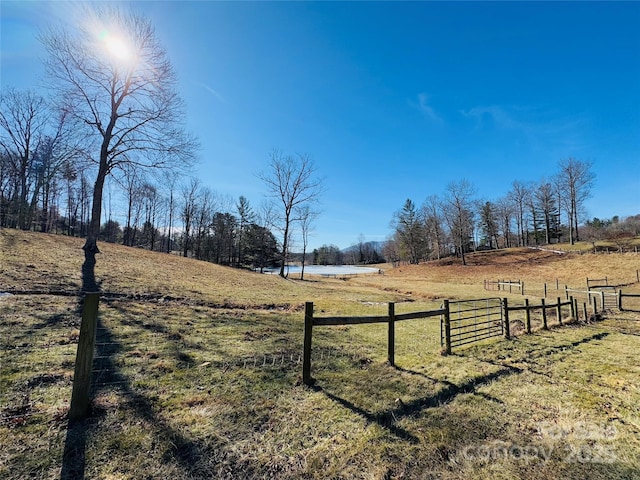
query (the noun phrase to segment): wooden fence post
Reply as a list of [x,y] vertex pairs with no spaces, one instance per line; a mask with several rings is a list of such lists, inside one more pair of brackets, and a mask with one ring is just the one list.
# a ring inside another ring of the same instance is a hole
[[605,300],[604,291],[603,289],[600,293],[601,299],[601,311],[604,311],[605,309]]
[[597,315],[597,298],[598,297],[594,296],[592,297],[593,309],[594,316]]
[[561,302],[561,298],[559,297],[557,297],[557,305],[556,309],[559,325],[562,325],[562,319],[561,314],[562,316]]
[[576,320],[576,311],[574,298],[572,295],[570,298],[570,311],[571,319],[575,321]]
[[621,311],[623,311],[622,302],[622,291],[620,288],[617,293],[617,297],[618,309]]
[[587,323],[588,319],[587,303],[583,302],[583,311],[585,319],[585,323],[586,321]]
[[547,318],[546,311],[545,301],[543,298],[541,303],[542,305],[543,329],[545,330],[548,330]]
[[525,313],[525,322],[526,332],[527,334],[531,334],[531,316],[529,306],[529,300],[525,298],[525,308],[526,306]]
[[388,361],[391,366],[395,366],[395,306],[394,302],[389,302],[388,309],[389,320],[388,321]]
[[306,302],[305,305],[304,332],[303,357],[303,383],[306,385],[312,385],[313,383],[311,376],[311,354],[312,340],[313,318],[313,302]]
[[524,282],[521,282],[521,294],[524,295]]
[[90,414],[90,399],[91,377],[96,339],[98,307],[99,303],[100,293],[86,293],[84,298],[82,316],[74,373],[72,395],[69,414],[69,420],[77,420],[85,418]]
[[547,293],[547,284],[545,281],[544,286],[544,296],[546,299]]
[[445,344],[445,352],[447,355],[451,354],[451,332],[450,317],[450,313],[449,300],[445,298],[444,303],[444,322]]
[[503,298],[503,306],[504,328],[504,336],[505,340],[510,338],[510,324],[509,319],[508,300],[507,298]]

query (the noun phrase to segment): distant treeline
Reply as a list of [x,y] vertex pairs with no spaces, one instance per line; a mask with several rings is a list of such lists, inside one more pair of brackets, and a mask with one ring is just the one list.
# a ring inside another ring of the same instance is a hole
[[[549,179],[536,182],[513,182],[511,190],[502,198],[490,200],[476,198],[473,186],[465,180],[449,184],[443,196],[430,195],[419,207],[409,198],[392,219],[393,235],[385,242],[367,242],[362,235],[347,249],[324,245],[306,254],[305,263],[324,265],[400,262],[414,263],[456,254],[463,259],[466,252],[515,246],[541,245],[582,240],[612,240],[623,251],[630,239],[640,233],[640,217],[584,220],[584,201],[589,197],[594,179],[590,163],[567,158],[558,164],[558,172]],[[282,213],[273,202],[265,201],[255,209],[243,195],[236,199],[219,195],[193,178],[183,179],[175,169],[138,169],[134,160],[112,172],[105,191],[99,240],[158,251],[171,252],[224,265],[256,269],[276,266],[283,259],[283,234],[288,231],[287,244],[300,237],[305,246],[304,228],[283,228]],[[95,177],[96,162],[90,154],[94,149],[78,136],[68,111],[58,109],[37,94],[7,88],[0,96],[0,227],[86,237],[90,226],[94,186],[89,179]],[[287,261],[302,261],[302,255],[286,250]],[[308,210],[307,215],[291,222],[315,218]]]
[[585,199],[589,198],[595,177],[589,163],[570,158],[559,162],[558,172],[549,179],[543,179],[537,182],[513,182],[511,190],[504,196],[496,200],[478,199],[472,184],[465,180],[449,183],[443,196],[431,195],[419,207],[410,199],[394,214],[391,224],[395,232],[386,243],[383,254],[387,261],[417,263],[424,260],[436,259],[456,254],[465,264],[465,253],[483,249],[495,249],[522,246],[546,245],[564,242],[574,243],[581,240],[594,242],[594,250],[596,240],[608,240],[614,242],[622,252],[628,247],[632,239],[640,234],[640,215],[624,218],[583,220]]

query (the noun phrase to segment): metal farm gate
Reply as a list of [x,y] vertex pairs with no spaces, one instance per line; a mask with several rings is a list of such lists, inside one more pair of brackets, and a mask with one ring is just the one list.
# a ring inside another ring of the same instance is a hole
[[[484,299],[453,301],[449,301],[450,319],[450,335],[451,347],[460,346],[493,337],[504,335],[504,327],[502,303],[500,298],[486,298]],[[441,346],[445,345],[444,321],[441,317]]]

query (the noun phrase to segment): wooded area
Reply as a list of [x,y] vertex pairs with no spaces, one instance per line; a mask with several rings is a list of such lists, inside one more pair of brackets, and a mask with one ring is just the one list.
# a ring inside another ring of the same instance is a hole
[[488,200],[477,198],[472,184],[465,180],[450,183],[442,196],[431,195],[419,206],[408,198],[402,208],[394,214],[391,224],[394,234],[385,245],[384,252],[387,261],[416,264],[420,262],[455,255],[461,258],[462,263],[466,264],[465,253],[482,250],[569,243],[574,244],[579,241],[590,241],[596,251],[595,241],[606,240],[612,242],[619,252],[629,251],[632,241],[640,234],[640,214],[626,218],[598,219],[586,220],[584,212],[584,203],[591,193],[595,176],[588,162],[568,158],[558,162],[558,170],[549,180],[545,179],[535,182],[513,181],[511,190],[504,196],[495,200]]

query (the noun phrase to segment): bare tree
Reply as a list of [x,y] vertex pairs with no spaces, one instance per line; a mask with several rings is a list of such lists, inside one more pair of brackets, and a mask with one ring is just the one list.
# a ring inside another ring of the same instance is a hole
[[514,204],[510,201],[508,197],[502,197],[495,202],[495,206],[499,229],[502,237],[503,248],[509,248],[511,245],[511,226],[514,213]]
[[385,242],[383,248],[383,254],[387,262],[390,262],[395,269],[400,263],[401,259],[399,246],[400,242],[398,238],[398,233],[394,232]]
[[0,151],[0,227],[6,227],[9,223],[9,215],[10,199],[13,195],[13,192],[15,188],[15,179],[12,173],[12,164],[10,155]]
[[559,213],[556,203],[556,193],[553,184],[547,181],[542,180],[534,191],[533,196],[537,208],[540,212],[543,218],[545,233],[545,243],[550,245],[554,227],[557,226]]
[[[204,253],[206,240],[214,224],[216,201],[216,195],[210,188],[202,187],[198,196],[194,219],[194,231],[193,254],[196,259],[208,259],[208,255]],[[216,263],[220,263],[220,259],[216,259]]]
[[512,189],[508,194],[508,198],[510,199],[514,206],[516,214],[516,225],[517,225],[519,241],[518,242],[519,246],[524,246],[527,244],[528,230],[527,206],[528,206],[531,193],[531,188],[526,184],[515,180],[512,184]]
[[302,256],[301,275],[300,279],[304,281],[304,272],[306,255],[312,224],[319,214],[319,212],[313,211],[307,203],[298,208],[297,215],[300,223],[302,243],[303,247]]
[[101,215],[103,189],[106,177],[115,169],[125,165],[143,167],[176,167],[191,161],[196,143],[180,126],[184,118],[183,105],[175,90],[176,78],[165,51],[159,42],[149,21],[134,13],[124,13],[115,9],[102,9],[87,7],[84,17],[88,20],[73,30],[51,30],[40,37],[48,55],[45,65],[58,98],[64,98],[71,106],[71,112],[86,128],[86,134],[97,142],[97,173],[95,179],[90,223],[84,248],[83,291],[97,290],[94,271]]
[[266,183],[269,194],[280,203],[282,208],[279,227],[282,233],[282,242],[281,263],[279,275],[285,278],[285,267],[289,252],[289,245],[291,234],[292,222],[298,220],[295,215],[296,209],[306,204],[311,204],[317,202],[323,190],[323,180],[315,177],[316,169],[310,157],[304,153],[293,156],[284,155],[278,151],[272,151],[268,171],[259,173],[258,177]]
[[466,180],[460,180],[462,181],[450,183],[447,187],[447,192],[444,202],[444,214],[456,246],[456,249],[461,257],[463,265],[466,265],[465,251],[468,247],[473,237],[474,214],[473,211],[473,198],[475,190],[471,183]]
[[33,164],[35,153],[44,134],[48,116],[48,112],[44,98],[32,92],[23,92],[13,89],[8,89],[0,95],[0,146],[7,159],[11,160],[12,165],[11,169],[16,178],[16,187],[14,207],[17,214],[17,226],[23,229],[30,229],[28,196],[34,181],[33,175],[34,171]]
[[431,195],[425,199],[422,205],[421,210],[425,223],[426,233],[432,258],[434,257],[440,260],[444,243],[444,237],[442,225],[442,207],[440,199],[435,195]]
[[571,244],[579,241],[578,220],[578,214],[583,206],[584,202],[590,195],[595,179],[595,175],[591,170],[591,163],[569,158],[560,161],[559,166],[560,170],[557,176],[557,183],[563,203],[568,215],[570,240]]
[[175,210],[175,192],[177,180],[177,175],[173,172],[166,171],[162,180],[163,184],[168,188],[168,195],[166,208],[166,212],[168,216],[168,224],[166,232],[166,238],[167,242],[166,249],[166,253],[171,253],[172,245],[172,241],[173,221]]
[[183,223],[183,256],[187,258],[189,249],[191,245],[191,233],[197,212],[200,193],[200,182],[196,179],[192,178],[188,185],[183,186],[182,193],[182,197],[183,201],[182,205],[181,216]]
[[126,223],[123,238],[123,244],[129,246],[134,245],[141,209],[141,190],[144,180],[139,176],[139,172],[135,169],[128,169],[124,174],[123,178],[120,182],[124,189],[127,196],[127,206]]

